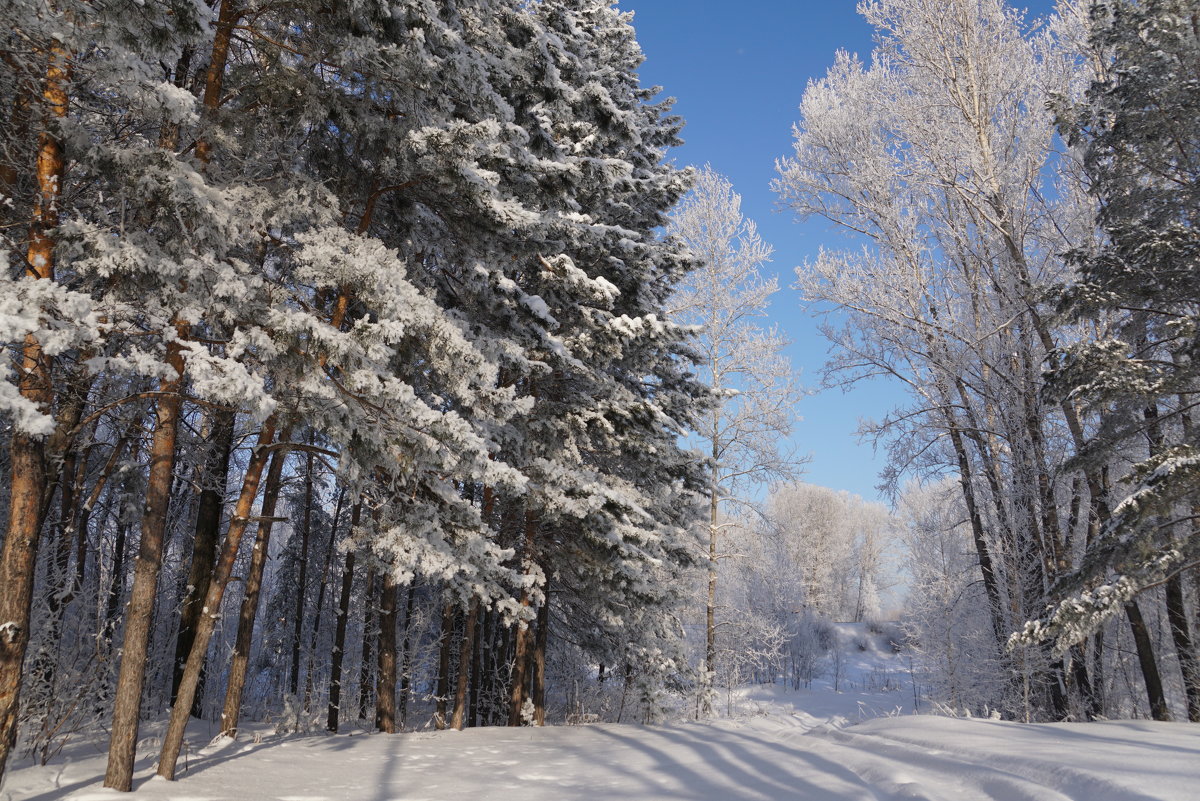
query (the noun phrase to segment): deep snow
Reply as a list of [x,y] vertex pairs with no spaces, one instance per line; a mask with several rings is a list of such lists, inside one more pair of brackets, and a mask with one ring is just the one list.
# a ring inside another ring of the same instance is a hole
[[[103,743],[75,744],[69,756],[42,768],[15,764],[0,796],[3,801],[109,801],[120,798],[180,801],[609,801],[734,801],[800,799],[819,801],[900,799],[1034,801],[1195,801],[1200,798],[1200,725],[1135,721],[1082,724],[1028,724],[907,714],[913,699],[901,658],[870,642],[866,652],[847,647],[837,693],[829,677],[800,692],[771,686],[740,689],[730,699],[738,714],[722,720],[654,727],[612,724],[515,729],[493,728],[397,735],[359,734],[216,742],[192,751],[175,784],[151,777],[156,738],[148,736],[133,796],[100,788],[104,764]],[[863,641],[855,627],[842,627],[843,639]]]

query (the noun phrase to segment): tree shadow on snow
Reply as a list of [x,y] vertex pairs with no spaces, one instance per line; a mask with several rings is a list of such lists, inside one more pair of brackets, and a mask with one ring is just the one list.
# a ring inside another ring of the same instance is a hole
[[[704,739],[681,727],[641,730],[638,737],[626,736],[613,727],[597,727],[599,733],[656,759],[658,769],[680,782],[687,789],[671,791],[659,784],[647,782],[647,789],[652,789],[656,798],[682,798],[718,801],[746,801],[770,798],[780,801],[787,799],[875,799],[879,797],[872,787],[857,774],[825,758],[804,750],[782,746],[760,738],[726,730],[706,730]],[[816,785],[802,775],[809,772],[837,777],[847,785],[845,794],[831,795],[831,787]],[[702,774],[693,765],[672,755],[685,750],[697,756],[706,769]],[[765,747],[781,753],[778,760],[768,760],[756,752]],[[647,734],[663,740],[667,747],[657,747],[649,744]],[[725,780],[717,784],[705,773],[718,775]]]

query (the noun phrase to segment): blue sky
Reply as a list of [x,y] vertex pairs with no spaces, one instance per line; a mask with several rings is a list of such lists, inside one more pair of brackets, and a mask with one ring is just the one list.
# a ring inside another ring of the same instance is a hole
[[[707,164],[728,177],[743,198],[742,212],[758,224],[761,236],[776,249],[770,269],[779,276],[780,289],[769,316],[793,341],[788,353],[805,386],[816,389],[827,347],[817,330],[815,321],[799,309],[797,294],[790,288],[794,267],[816,254],[822,242],[833,244],[839,238],[824,221],[795,222],[791,213],[776,211],[770,185],[776,159],[791,153],[791,126],[799,120],[797,108],[808,81],[823,76],[839,48],[867,56],[873,47],[872,30],[856,12],[854,0],[742,0],[718,3],[713,0],[620,0],[621,9],[635,11],[634,24],[647,59],[640,73],[644,85],[663,85],[665,95],[677,98],[676,111],[688,121],[683,133],[686,144],[673,153],[679,164]],[[812,456],[802,480],[877,499],[876,484],[885,459],[854,436],[860,418],[880,418],[904,397],[889,381],[877,380],[850,391],[828,390],[803,399],[794,438],[799,450]],[[1036,15],[1048,12],[1052,0],[1024,3]]]

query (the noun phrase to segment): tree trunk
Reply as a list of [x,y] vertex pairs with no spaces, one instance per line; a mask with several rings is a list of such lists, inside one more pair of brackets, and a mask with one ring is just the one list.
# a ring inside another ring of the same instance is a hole
[[[342,688],[342,678],[345,644],[355,565],[355,553],[351,550],[347,552],[343,571],[335,627],[335,638],[332,656],[327,722],[327,730],[335,734],[339,729]],[[361,502],[354,505],[351,515],[351,528],[356,527],[359,523],[361,512]]]
[[[285,451],[277,448],[272,456],[271,447],[275,433],[275,418],[269,418],[260,430],[257,445],[251,457],[221,551],[212,573],[195,627],[193,641],[181,677],[177,697],[173,706],[159,761],[158,774],[169,780],[173,779],[189,715],[194,707],[209,643],[219,618],[225,591],[229,584],[243,537],[249,525],[261,478],[269,459],[273,470],[276,462],[282,462]],[[286,429],[281,439],[286,440],[288,433]],[[264,493],[264,506],[269,497]]]
[[[58,478],[59,516],[50,575],[45,582],[44,593],[46,608],[42,645],[32,659],[33,664],[29,672],[36,696],[50,698],[53,694],[58,662],[58,650],[63,613],[77,592],[70,563],[75,544],[74,529],[87,459],[81,459],[73,443],[66,443]],[[59,429],[72,429],[78,423],[83,411],[83,402],[73,396],[67,403],[72,408],[59,415]],[[54,492],[49,486],[43,494],[47,501]],[[52,439],[48,450],[55,452]]]
[[[1193,722],[1200,722],[1200,667],[1192,640],[1184,600],[1182,574],[1176,573],[1165,581],[1165,598],[1170,630],[1182,675],[1189,720]],[[1160,417],[1156,403],[1149,403],[1143,412],[1149,449],[1151,456],[1161,453],[1165,440],[1160,423]],[[1185,412],[1183,422],[1185,434],[1190,434],[1190,418]],[[1138,345],[1145,348],[1144,338]]]
[[113,551],[114,555],[109,580],[109,585],[106,598],[105,621],[101,636],[106,645],[110,647],[116,628],[125,587],[125,560],[130,526],[129,522],[121,521],[118,525]]
[[345,487],[339,489],[328,542],[323,559],[320,579],[318,585],[318,594],[310,628],[308,665],[305,678],[304,709],[307,714],[311,708],[314,688],[317,656],[316,651],[323,614],[323,609],[329,578],[329,574],[332,561],[345,498]]
[[459,666],[457,677],[454,708],[451,727],[457,730],[463,730],[467,716],[468,690],[470,683],[476,625],[479,609],[478,599],[472,599],[467,613],[460,645]]
[[300,665],[301,643],[303,628],[303,616],[305,608],[308,562],[308,554],[311,536],[311,518],[313,502],[313,471],[314,457],[310,450],[306,455],[306,461],[301,531],[301,540],[299,554],[299,572],[295,610],[293,616],[293,631],[291,657],[289,676],[289,694],[294,697],[298,696]]
[[[183,730],[195,699],[199,676],[210,635],[201,636],[201,628],[207,627],[206,618],[202,616],[180,684],[164,743],[158,771],[159,775],[172,780],[179,750],[182,746]],[[221,0],[213,45],[201,100],[207,117],[211,120],[211,115],[219,106],[233,28],[240,14],[232,0]],[[197,139],[195,153],[202,170],[206,170],[211,160],[211,145],[208,137],[202,134]],[[208,596],[218,598],[215,605],[204,604],[214,616],[219,613],[220,600],[225,585],[210,579]],[[234,538],[232,521],[227,541]],[[268,428],[273,435],[273,426],[268,422],[264,427],[264,433]],[[247,482],[243,479],[243,491]],[[193,667],[193,654],[196,661]]]
[[990,619],[996,643],[1001,647],[1005,644],[1007,631],[1001,612],[1002,607],[997,578],[983,530],[982,519],[978,507],[972,482],[972,474],[969,457],[959,429],[955,421],[951,419],[947,421],[952,444],[956,454],[960,474],[959,478],[971,526],[972,535],[989,605]]
[[476,609],[477,613],[470,664],[470,676],[468,720],[467,725],[474,727],[480,725],[480,708],[482,677],[482,651],[485,640],[486,622],[488,618],[487,612],[483,609],[483,620],[479,619],[479,604],[476,600]]
[[[717,575],[719,496],[717,482],[714,480],[710,489],[709,530],[709,540],[708,544],[709,558],[707,581],[706,620],[706,640],[701,707],[701,714],[707,716],[712,714],[711,696],[716,657],[715,636],[715,607],[718,575]],[[717,459],[717,445],[714,439],[713,450],[713,459]]]
[[[183,602],[176,644],[171,696],[172,706],[176,703],[185,667],[190,654],[213,574],[219,537],[221,517],[227,483],[235,424],[234,411],[221,409],[213,413],[210,447],[200,480],[201,488],[198,500],[194,542],[189,569],[187,594]],[[205,674],[203,661],[190,714],[200,719]]]
[[114,703],[108,762],[104,786],[122,791],[131,791],[143,685],[148,658],[149,642],[165,535],[182,401],[184,362],[182,342],[188,337],[187,323],[176,322],[177,339],[168,344],[166,362],[175,375],[160,382],[161,397],[156,406],[156,420],[150,451],[150,463],[138,551],[134,568],[134,578],[127,607],[123,644]]
[[1182,672],[1189,722],[1200,722],[1200,663],[1191,634],[1185,606],[1182,574],[1176,574],[1167,580],[1165,588],[1166,605],[1172,637]]
[[1152,717],[1156,720],[1163,721],[1171,720],[1169,708],[1167,704],[1161,679],[1154,653],[1150,635],[1137,602],[1133,600],[1125,604],[1126,613],[1135,642],[1138,658],[1146,688]]
[[366,721],[371,700],[371,666],[373,659],[373,639],[377,636],[376,627],[376,614],[374,605],[375,571],[372,565],[368,570],[365,580],[364,595],[364,613],[362,631],[358,705],[358,719]]
[[450,656],[455,617],[455,606],[448,601],[443,608],[441,624],[441,632],[439,640],[439,664],[436,693],[436,704],[434,722],[436,729],[443,730],[447,727],[448,719],[447,715],[450,680]]
[[[10,441],[10,505],[7,531],[0,554],[0,782],[17,735],[20,682],[29,636],[29,625],[38,543],[43,522],[44,496],[47,482],[44,438],[13,430]],[[62,187],[66,166],[62,145],[55,133],[47,129],[39,135],[36,164],[38,194],[34,206],[25,270],[26,276],[38,280],[54,280],[54,241],[52,231],[58,220],[57,203]],[[34,336],[24,338],[18,367],[20,395],[43,413],[50,414],[54,389],[49,359]],[[57,41],[50,49],[42,95],[48,114],[55,119],[65,118],[68,112],[67,84],[69,77],[68,54]]]
[[380,636],[379,641],[375,723],[378,730],[391,734],[396,733],[396,695],[397,673],[396,634],[396,603],[397,587],[393,572],[386,568],[383,572],[379,611]]
[[[508,726],[522,726],[522,714],[528,691],[528,658],[530,634],[528,625],[522,621],[516,625],[514,656],[508,720]],[[534,546],[537,524],[536,514],[527,507],[525,514],[524,551],[523,557],[527,564],[532,563],[534,556]],[[523,609],[528,609],[531,602],[528,589],[522,591],[520,603]]]
[[[231,737],[236,737],[258,606],[278,497],[281,489],[283,467],[288,455],[287,449],[280,447],[272,454],[264,487],[259,521],[249,569],[245,582],[244,594],[240,608],[238,626],[221,719],[221,732]],[[286,443],[290,435],[290,427],[280,436],[280,444]]]
[[549,592],[547,587],[545,599],[538,612],[537,628],[534,647],[532,699],[534,706],[534,723],[538,726],[544,726],[546,714],[545,703],[545,678],[546,652],[548,641],[549,617]]
[[407,721],[408,700],[410,692],[412,664],[411,629],[412,618],[415,595],[415,583],[409,582],[406,600],[403,639],[402,644],[402,660],[399,690],[399,719],[402,727],[406,725]]

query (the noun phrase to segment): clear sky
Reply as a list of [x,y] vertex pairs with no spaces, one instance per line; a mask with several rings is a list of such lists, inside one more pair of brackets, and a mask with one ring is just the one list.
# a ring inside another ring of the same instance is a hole
[[[856,12],[853,0],[620,0],[620,9],[635,11],[634,24],[647,59],[640,73],[644,85],[663,85],[665,95],[677,98],[676,111],[688,121],[682,136],[687,142],[673,154],[679,164],[709,164],[730,179],[743,198],[742,212],[758,224],[761,237],[776,248],[771,270],[779,276],[780,291],[775,297],[769,321],[777,323],[793,341],[788,353],[805,386],[816,390],[827,349],[813,319],[799,309],[797,294],[791,287],[794,267],[815,256],[822,243],[836,244],[838,236],[824,220],[797,224],[789,212],[776,210],[770,186],[776,159],[791,153],[791,126],[798,121],[798,105],[808,81],[823,76],[839,48],[858,53],[866,60],[873,46],[872,30]],[[850,391],[829,390],[804,398],[794,439],[800,451],[812,455],[802,480],[877,499],[875,487],[885,459],[867,443],[858,443],[854,434],[860,418],[880,419],[904,397],[889,381],[877,380]],[[1035,0],[1023,4],[1033,14],[1048,13],[1053,0]]]

